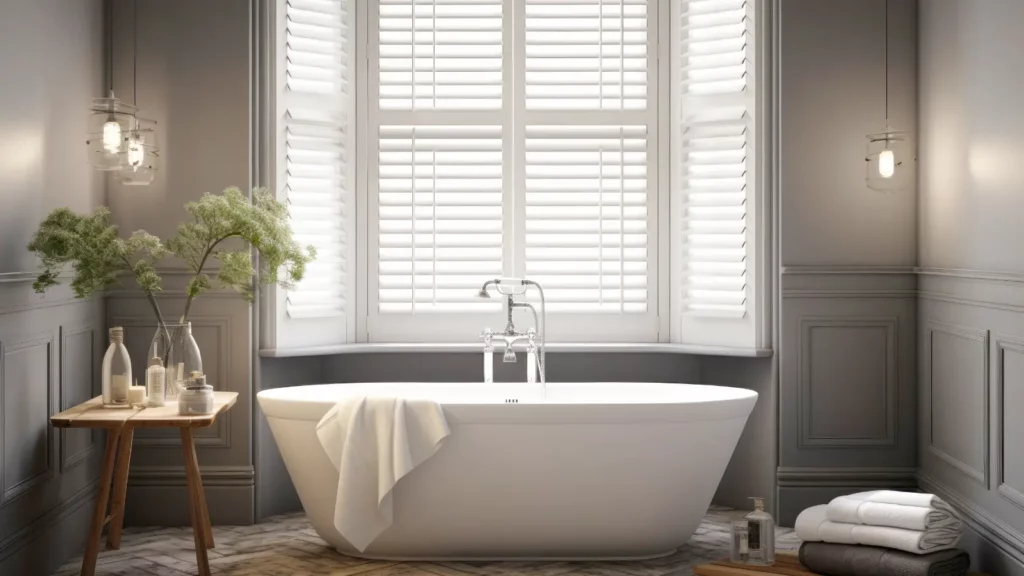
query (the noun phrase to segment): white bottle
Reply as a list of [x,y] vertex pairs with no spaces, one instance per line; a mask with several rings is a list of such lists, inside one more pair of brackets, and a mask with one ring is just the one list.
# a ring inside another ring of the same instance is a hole
[[111,407],[130,407],[128,400],[128,394],[132,379],[132,371],[130,358],[123,342],[124,336],[123,327],[113,327],[109,329],[110,344],[105,354],[102,365],[102,401],[104,406]]
[[164,406],[165,390],[166,390],[165,383],[166,371],[161,362],[160,357],[153,357],[146,372],[146,384],[148,400],[148,405],[155,407]]

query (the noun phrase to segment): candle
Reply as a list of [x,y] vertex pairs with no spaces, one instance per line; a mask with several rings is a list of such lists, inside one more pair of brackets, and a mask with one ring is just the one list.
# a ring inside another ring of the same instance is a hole
[[138,386],[132,385],[128,391],[128,401],[132,406],[144,404],[146,401],[146,390],[144,386]]

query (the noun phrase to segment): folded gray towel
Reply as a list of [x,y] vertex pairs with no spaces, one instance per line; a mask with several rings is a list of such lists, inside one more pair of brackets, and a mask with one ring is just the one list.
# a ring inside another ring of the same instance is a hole
[[801,545],[799,553],[800,562],[812,572],[829,576],[963,576],[967,573],[970,562],[969,554],[961,550],[951,549],[924,554],[914,554],[898,550],[869,546],[825,543],[821,542],[806,542]]

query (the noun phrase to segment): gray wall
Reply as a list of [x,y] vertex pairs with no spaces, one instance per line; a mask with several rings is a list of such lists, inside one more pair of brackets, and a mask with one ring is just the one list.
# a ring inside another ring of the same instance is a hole
[[[901,487],[915,485],[915,335],[916,191],[887,195],[869,190],[865,184],[865,135],[884,128],[885,61],[884,36],[885,0],[781,0],[779,65],[781,261],[782,265],[778,358],[780,367],[778,453],[778,515],[781,524],[790,525],[798,512],[809,505],[825,502],[836,495],[877,486]],[[916,130],[916,1],[894,0],[889,3],[889,114],[894,127]]]
[[[250,0],[176,0],[172,2],[138,1],[138,104],[143,115],[157,120],[163,165],[152,186],[126,187],[111,182],[107,196],[115,220],[125,230],[144,229],[166,240],[186,214],[183,205],[207,192],[218,192],[231,185],[246,190],[250,184]],[[250,305],[231,293],[211,292],[197,299],[190,314],[194,334],[203,353],[204,369],[216,389],[240,392],[238,404],[214,426],[198,433],[197,448],[213,522],[223,524],[244,524],[253,522],[254,481],[252,435]],[[188,523],[184,470],[178,436],[164,431],[149,431],[136,435],[125,518],[128,524],[183,525]],[[110,294],[106,301],[107,325],[124,325],[132,358],[141,365],[156,325],[153,315],[141,293],[128,287]],[[115,91],[130,101],[132,93],[132,1],[115,0]],[[188,275],[172,261],[162,271],[165,282],[159,300],[166,318],[182,314]]]
[[920,4],[920,160],[921,274],[919,302],[920,444],[921,485],[958,504],[976,533],[970,540],[979,569],[995,574],[1024,573],[1024,450],[1019,443],[1024,434],[1019,413],[1024,403],[1024,255],[1021,251],[1021,215],[1024,211],[1024,176],[1019,167],[1024,144],[1024,118],[1020,105],[1024,84],[1021,62],[1024,46],[1018,24],[1024,20],[1024,4],[1016,0],[929,0]]
[[69,290],[58,288],[42,296],[33,294],[30,282],[36,271],[36,260],[25,248],[36,226],[50,210],[64,205],[87,212],[103,201],[102,177],[89,166],[85,143],[87,112],[90,98],[103,95],[103,40],[102,7],[99,0],[68,2],[61,0],[9,0],[0,4],[0,75],[5,89],[0,90],[0,472],[0,574],[48,574],[84,544],[104,439],[98,432],[56,430],[49,425],[48,416],[91,397],[98,391],[99,359],[105,343],[101,300],[75,301]]

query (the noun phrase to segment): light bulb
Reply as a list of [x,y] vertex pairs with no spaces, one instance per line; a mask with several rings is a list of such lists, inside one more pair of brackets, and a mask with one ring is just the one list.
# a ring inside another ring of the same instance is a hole
[[102,140],[104,149],[111,154],[115,154],[119,152],[121,143],[121,125],[115,120],[111,119],[104,123]]
[[878,163],[878,172],[881,177],[887,179],[893,177],[895,172],[895,160],[894,153],[892,150],[886,149],[879,152]]
[[129,139],[128,162],[134,168],[138,168],[142,163],[145,155],[144,148],[144,140],[142,136],[137,136]]

